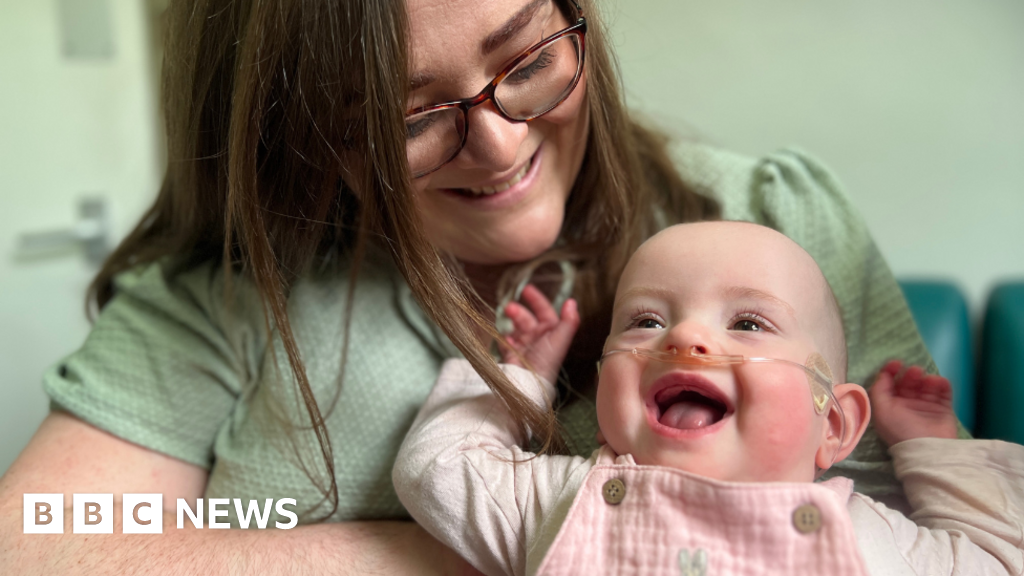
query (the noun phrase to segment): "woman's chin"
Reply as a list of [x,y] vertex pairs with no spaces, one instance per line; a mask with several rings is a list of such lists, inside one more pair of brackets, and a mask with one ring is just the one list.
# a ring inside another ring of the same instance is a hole
[[510,265],[529,261],[545,253],[556,243],[561,225],[561,217],[543,222],[517,223],[484,230],[482,234],[468,234],[460,241],[449,244],[449,251],[463,263],[487,266]]
[[506,237],[502,239],[496,239],[472,246],[464,246],[460,249],[453,251],[456,257],[464,263],[486,266],[494,266],[511,265],[529,261],[543,254],[553,246],[557,238],[557,233],[549,238],[539,238],[535,236],[520,238]]

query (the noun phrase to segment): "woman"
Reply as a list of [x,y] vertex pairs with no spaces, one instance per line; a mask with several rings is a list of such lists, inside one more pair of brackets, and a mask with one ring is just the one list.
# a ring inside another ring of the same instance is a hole
[[[389,484],[393,457],[443,358],[461,352],[549,449],[593,447],[593,408],[586,400],[571,402],[560,412],[561,435],[551,415],[530,409],[493,364],[494,308],[509,281],[529,263],[558,259],[573,262],[583,324],[564,367],[570,386],[587,393],[618,274],[634,247],[667,223],[720,217],[767,222],[801,243],[820,261],[843,306],[854,381],[863,381],[891,355],[919,365],[930,362],[893,279],[860,221],[826,171],[800,154],[786,153],[755,161],[692,145],[681,148],[673,165],[663,139],[628,118],[595,6],[557,0],[407,0],[354,0],[343,2],[192,0],[171,3],[165,78],[169,165],[161,195],[140,224],[112,256],[92,286],[100,314],[87,343],[45,376],[55,408],[0,485],[0,541],[17,543],[3,550],[1,564],[29,571],[206,572],[453,572],[467,567],[407,519]],[[177,498],[296,498],[305,525],[291,531],[197,531],[176,529],[167,513],[165,534],[144,544],[123,535],[66,535],[57,541],[21,537],[21,492],[161,493],[169,510]],[[881,453],[869,442],[857,465],[865,486],[891,490]]]

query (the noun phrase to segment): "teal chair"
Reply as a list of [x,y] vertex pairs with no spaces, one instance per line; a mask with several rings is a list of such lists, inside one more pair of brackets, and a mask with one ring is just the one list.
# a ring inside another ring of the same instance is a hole
[[949,379],[953,388],[954,410],[962,424],[969,430],[973,431],[975,422],[975,380],[974,353],[967,304],[962,293],[952,282],[915,280],[900,280],[900,284],[920,333],[942,376]]
[[980,356],[979,401],[977,427],[977,436],[985,438],[995,438],[1024,444],[1024,280],[997,286],[990,295],[987,303],[982,333],[982,346]]

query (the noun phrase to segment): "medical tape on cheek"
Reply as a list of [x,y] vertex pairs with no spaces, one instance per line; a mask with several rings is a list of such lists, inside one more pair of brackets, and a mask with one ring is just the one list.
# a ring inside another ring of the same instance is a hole
[[833,397],[831,390],[833,383],[833,375],[827,362],[821,354],[814,352],[808,358],[805,364],[807,371],[808,382],[811,388],[812,398],[814,401],[815,410],[818,415],[824,414],[829,402]]

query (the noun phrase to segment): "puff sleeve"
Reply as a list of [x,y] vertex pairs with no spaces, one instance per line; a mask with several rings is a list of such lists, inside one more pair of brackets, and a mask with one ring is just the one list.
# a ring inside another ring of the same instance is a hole
[[[102,311],[83,346],[59,362],[44,375],[44,387],[54,409],[64,410],[95,426],[134,443],[208,469],[213,464],[213,447],[216,435],[238,399],[258,371],[266,345],[260,324],[231,316],[224,304],[223,271],[204,265],[168,280],[158,263],[120,274],[115,280],[115,296]],[[236,310],[260,310],[258,302],[243,301],[256,297],[250,286],[236,282]]]

